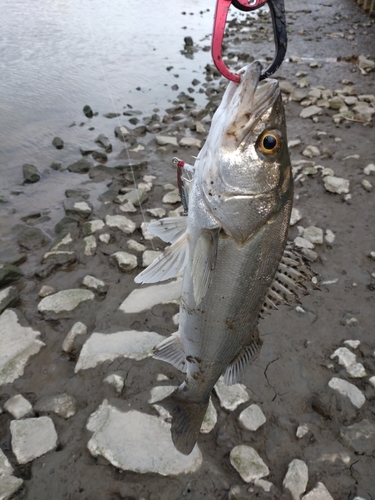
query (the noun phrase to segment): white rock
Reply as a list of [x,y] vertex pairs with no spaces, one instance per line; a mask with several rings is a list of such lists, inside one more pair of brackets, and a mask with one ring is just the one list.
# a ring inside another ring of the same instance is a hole
[[110,256],[111,260],[115,262],[120,270],[124,272],[128,272],[136,268],[138,265],[137,257],[135,255],[127,253],[128,252],[126,252],[120,251],[116,252]]
[[[13,473],[13,469],[5,454],[4,453],[0,447],[0,478],[4,475],[10,475]],[[1,488],[0,491],[1,493]]]
[[91,214],[92,210],[92,208],[87,202],[83,201],[82,202],[78,202],[74,203],[73,208],[74,206],[74,211],[78,213],[86,216]]
[[126,217],[122,215],[116,215],[112,216],[108,214],[105,218],[106,225],[110,227],[119,229],[120,230],[126,234],[132,234],[135,230],[136,226],[134,222]]
[[137,189],[141,190],[145,192],[150,192],[153,186],[152,187],[152,182],[144,182],[142,183],[138,183]]
[[306,435],[309,431],[310,430],[308,424],[301,424],[303,425],[299,425],[296,432],[296,437],[300,439],[301,438]]
[[154,260],[162,254],[162,252],[161,251],[147,250],[143,253],[142,258],[142,266],[145,267],[149,266]]
[[119,206],[119,208],[122,212],[127,213],[132,213],[137,212],[137,209],[131,201],[127,201],[127,202]]
[[125,413],[103,402],[93,419],[88,420],[88,429],[95,431],[88,444],[88,449],[93,456],[103,456],[119,469],[132,471],[138,473],[156,473],[164,476],[184,474],[198,470],[202,462],[202,456],[197,444],[190,455],[186,456],[177,451],[172,442],[169,424],[158,418],[132,410]]
[[147,209],[146,212],[155,217],[156,217],[160,218],[165,216],[166,212],[164,208],[159,207],[157,208],[151,209]]
[[308,118],[316,115],[320,115],[322,113],[322,109],[319,107],[315,105],[313,105],[305,108],[300,112],[299,116],[302,118]]
[[243,480],[248,483],[257,479],[261,479],[269,474],[269,469],[256,451],[251,447],[243,445],[239,445],[232,449],[230,453],[230,460],[231,464],[238,472]]
[[39,297],[43,298],[54,293],[55,292],[55,288],[51,287],[52,286],[43,285],[38,294]]
[[63,342],[62,347],[63,351],[70,353],[73,350],[74,340],[77,335],[87,334],[87,327],[81,322],[76,322],[68,333],[66,337]]
[[294,239],[294,243],[297,247],[301,248],[312,249],[314,248],[314,244],[302,237],[299,236]]
[[117,393],[117,394],[121,394],[122,391],[124,386],[124,377],[118,374],[113,373],[108,375],[103,379],[103,382],[110,385],[114,387]]
[[336,237],[334,233],[329,229],[327,229],[326,231],[325,238],[324,236],[325,241],[329,244],[331,244],[335,241],[335,237]]
[[83,346],[75,368],[75,373],[86,369],[93,368],[107,360],[112,361],[118,358],[125,358],[141,360],[150,356],[153,354],[153,347],[166,338],[156,333],[143,331],[128,330],[109,334],[94,332]]
[[4,405],[4,409],[10,413],[17,420],[22,418],[32,412],[32,406],[29,401],[19,394],[14,396],[7,400]]
[[297,139],[293,140],[288,141],[288,148],[292,148],[297,146],[301,144],[301,140]]
[[307,494],[303,496],[301,500],[334,500],[323,483],[319,482],[318,482],[314,489],[312,490]]
[[171,217],[175,217],[182,216],[184,212],[184,208],[181,204],[179,207],[174,210],[170,210],[168,213],[168,216]]
[[337,349],[336,349],[332,355],[331,354],[330,359],[334,359],[334,358],[338,357],[338,363],[342,366],[347,367],[356,363],[356,355],[350,351],[350,350],[345,347],[341,347]]
[[362,187],[366,190],[364,191],[371,192],[373,188],[373,187],[371,183],[366,179],[362,180],[361,183]]
[[162,201],[163,203],[167,203],[172,204],[181,203],[181,199],[180,194],[178,189],[174,189],[174,190],[169,192],[163,196]]
[[167,145],[178,146],[177,139],[176,137],[164,136],[156,136],[156,141],[159,146],[163,146]]
[[241,404],[247,402],[250,398],[246,390],[245,385],[241,384],[234,384],[230,386],[225,385],[223,381],[223,377],[220,377],[215,386],[215,391],[220,401],[220,405],[224,408],[228,410],[233,411]]
[[217,422],[217,412],[215,406],[213,405],[211,397],[210,396],[209,403],[209,404],[204,418],[201,426],[200,433],[202,433],[206,434],[212,431],[215,426]]
[[18,491],[18,489],[23,485],[23,480],[19,478],[9,475],[0,475],[0,500],[7,500],[11,498],[14,493]]
[[157,177],[153,175],[147,175],[143,176],[143,178],[144,182],[149,183],[153,183],[151,182],[157,178]]
[[322,177],[329,176],[334,176],[334,170],[332,168],[326,167],[322,167],[321,169],[321,173]]
[[293,226],[302,219],[302,216],[299,210],[293,207],[292,210],[290,221],[290,225]]
[[316,146],[310,145],[306,147],[302,153],[302,155],[303,155],[310,158],[317,156],[320,156],[320,151]]
[[99,240],[104,243],[107,244],[109,243],[110,239],[110,234],[108,233],[104,233],[99,235]]
[[130,250],[138,252],[142,252],[146,250],[146,249],[145,245],[142,244],[137,242],[137,241],[131,239],[127,241],[127,245],[129,249]]
[[344,396],[348,397],[353,405],[358,408],[361,408],[365,402],[365,397],[362,393],[357,387],[350,383],[344,380],[334,377],[328,383],[329,387],[335,390]]
[[149,240],[149,241],[155,238],[155,235],[149,231],[148,230],[148,225],[149,225],[151,221],[149,222],[142,222],[141,225],[141,229],[143,237],[145,240]]
[[42,299],[38,306],[38,311],[43,315],[45,319],[50,320],[69,318],[71,314],[71,312],[78,308],[82,303],[93,300],[95,296],[92,291],[80,289],[67,289],[48,296]]
[[100,292],[106,292],[108,288],[106,284],[101,280],[89,275],[86,275],[82,281],[82,285],[90,289]]
[[150,309],[157,304],[178,303],[181,296],[182,279],[181,278],[166,284],[159,284],[140,288],[132,291],[119,307],[119,309],[125,313],[136,313],[145,311]]
[[[21,326],[18,314],[15,310],[7,309],[0,315],[0,386],[11,383],[19,377],[23,375],[25,367],[30,357],[38,352],[45,344],[39,340],[40,332],[32,329],[30,326]],[[24,319],[21,323],[25,324]]]
[[306,490],[308,479],[308,470],[307,465],[303,461],[298,459],[294,459],[289,463],[287,472],[285,477],[283,481],[283,489],[289,491],[293,500],[300,500],[301,496]]
[[375,389],[375,376],[373,376],[369,378],[369,382]]
[[56,448],[58,440],[58,437],[52,420],[48,417],[41,417],[37,418],[31,418],[23,420],[14,420],[10,422],[10,430],[12,438],[12,450],[16,457],[18,463],[23,464],[27,463],[35,459]]
[[41,412],[53,412],[65,419],[67,419],[76,414],[77,408],[77,402],[75,398],[66,393],[56,394],[57,395],[47,396],[42,398],[37,402],[35,406],[35,410]]
[[51,249],[51,251],[56,251],[61,247],[68,245],[73,242],[73,240],[70,233],[68,233],[65,237],[54,246]]
[[97,246],[96,240],[95,236],[91,235],[89,236],[88,236],[83,239],[84,249],[84,254],[87,256],[91,256],[95,254]]
[[314,244],[322,244],[323,242],[323,230],[320,228],[313,226],[309,226],[308,228],[304,229],[302,236],[304,238]]
[[366,370],[365,370],[364,366],[360,363],[356,363],[352,365],[351,365],[346,368],[346,370],[349,376],[353,378],[363,378],[367,376]]
[[354,349],[357,349],[359,346],[361,342],[358,340],[348,340],[344,341],[344,344]]
[[94,220],[92,220],[85,223],[84,226],[85,233],[89,235],[96,232],[101,230],[105,225],[105,224],[102,220],[98,219]]
[[349,193],[349,181],[345,179],[333,176],[328,175],[323,178],[323,180],[325,189],[330,192],[339,194],[344,193]]
[[254,485],[257,486],[261,488],[266,492],[271,492],[272,488],[274,487],[273,483],[270,482],[262,479],[258,479],[254,480]]
[[368,175],[375,174],[375,164],[368,164],[363,170],[365,175]]
[[192,137],[184,137],[179,141],[179,145],[183,147],[185,146],[188,147],[197,146],[195,147],[201,148],[202,145],[202,141],[199,139]]
[[255,404],[251,405],[243,411],[241,413],[239,416],[239,421],[242,427],[251,431],[256,431],[260,427],[266,422],[266,418],[264,414],[259,406]]

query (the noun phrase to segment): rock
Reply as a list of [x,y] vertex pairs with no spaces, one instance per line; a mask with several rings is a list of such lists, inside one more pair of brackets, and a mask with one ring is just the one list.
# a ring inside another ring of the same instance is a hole
[[92,118],[93,116],[93,112],[90,106],[89,105],[85,105],[83,108],[83,112],[87,118]]
[[296,432],[296,437],[300,439],[306,435],[310,430],[308,424],[301,424],[303,425],[299,425]]
[[0,474],[0,500],[7,500],[13,497],[13,494],[17,492],[22,485],[23,484],[23,480],[19,478],[10,475],[4,474],[5,475]]
[[69,234],[74,235],[78,233],[78,229],[79,221],[77,218],[69,217],[65,216],[64,218],[60,220],[60,221],[55,227],[55,233],[60,236],[63,237]]
[[28,164],[24,164],[23,167],[23,175],[25,182],[30,183],[35,183],[39,181],[41,177],[41,176],[37,169],[34,165]]
[[220,401],[220,405],[227,410],[234,411],[237,407],[243,403],[247,402],[250,398],[246,390],[246,387],[242,384],[234,384],[230,386],[225,385],[223,381],[223,377],[220,377],[215,386],[215,391]]
[[175,189],[169,192],[163,196],[162,201],[163,203],[167,203],[172,204],[181,203],[181,199],[180,194],[178,188]]
[[365,191],[370,192],[373,190],[373,187],[371,183],[366,179],[365,179],[361,181],[361,184]]
[[5,263],[0,263],[0,287],[4,286],[17,280],[22,276],[23,276],[23,272],[18,267],[11,264]]
[[149,310],[154,306],[158,304],[177,303],[181,296],[182,279],[181,278],[166,284],[159,284],[140,288],[132,291],[122,303],[118,309],[125,313],[137,313]]
[[292,140],[288,141],[288,148],[292,148],[297,146],[301,144],[301,140],[299,139],[294,139],[296,140]]
[[307,494],[303,496],[301,500],[334,500],[323,483],[319,482],[318,482],[314,489],[312,490]]
[[122,205],[121,204],[119,208],[122,212],[127,213],[132,213],[137,212],[137,210],[135,206],[129,201],[128,201]]
[[75,252],[65,251],[51,251],[53,252],[48,252],[44,254],[42,261],[43,263],[54,262],[58,265],[61,266],[68,266],[76,262],[77,258]]
[[42,246],[49,242],[49,238],[39,229],[26,226],[22,226],[18,228],[19,232],[17,240],[20,246],[21,246],[28,250],[32,250]]
[[137,257],[133,255],[126,252],[120,251],[118,251],[111,255],[110,258],[117,265],[120,270],[124,272],[128,272],[136,268],[138,265]]
[[176,137],[164,136],[156,136],[156,141],[159,146],[165,146],[167,145],[178,146],[177,139]]
[[109,140],[104,134],[100,134],[95,140],[95,144],[96,142],[100,147],[104,148],[107,153],[113,152],[112,151],[112,145]]
[[93,209],[92,205],[87,201],[82,198],[69,198],[64,200],[63,204],[66,215],[71,216],[76,216],[80,217],[85,218],[89,217]]
[[93,164],[85,159],[82,159],[69,165],[67,168],[70,172],[81,174],[87,173],[92,168]]
[[344,380],[334,377],[328,383],[329,387],[336,391],[342,395],[348,397],[352,404],[357,408],[361,408],[366,401],[365,397],[362,393],[357,387],[350,383]]
[[159,257],[162,253],[161,251],[147,250],[143,253],[142,258],[142,267],[148,267],[155,259]]
[[308,106],[301,111],[299,115],[302,118],[309,118],[314,116],[319,115],[322,113],[322,109],[319,107],[315,105],[311,105],[313,106]]
[[167,211],[163,208],[160,207],[152,209],[148,209],[145,211],[154,217],[156,217],[160,218],[165,216],[166,212]]
[[105,227],[105,223],[102,220],[98,219],[96,220],[92,220],[85,223],[83,227],[84,231],[86,235],[90,235],[98,231],[99,231]]
[[31,418],[23,420],[14,420],[10,422],[10,430],[12,437],[12,450],[16,457],[18,463],[23,464],[27,463],[35,459],[56,448],[58,440],[58,437],[52,420],[48,417],[42,417],[38,418]]
[[309,226],[309,227],[303,230],[302,237],[307,240],[314,244],[322,244],[323,242],[323,230],[320,228],[313,226]]
[[103,116],[109,119],[117,118],[118,117],[122,115],[119,113],[110,112],[108,113],[103,114]]
[[333,244],[333,243],[335,239],[335,234],[329,229],[327,229],[326,232],[326,234],[324,238],[325,240],[328,244]]
[[300,500],[301,496],[306,490],[308,479],[308,469],[306,465],[302,460],[295,459],[289,463],[287,472],[285,477],[283,481],[283,489],[289,491],[293,500]]
[[293,207],[292,210],[290,221],[290,225],[293,226],[302,219],[302,216],[299,210]]
[[179,141],[179,145],[183,147],[196,147],[201,148],[202,145],[202,141],[199,139],[192,137],[184,137]]
[[341,347],[337,349],[336,349],[332,355],[331,354],[330,359],[335,359],[337,356],[338,360],[338,363],[342,366],[347,367],[356,363],[356,355],[354,354],[345,347]]
[[245,482],[249,483],[257,479],[261,479],[269,474],[269,469],[256,451],[251,447],[243,445],[239,445],[232,449],[230,453],[230,460],[231,464],[237,471]]
[[16,419],[20,419],[24,417],[32,412],[32,406],[29,401],[22,396],[23,395],[18,394],[8,399],[4,405],[4,409],[9,413]]
[[330,99],[329,100],[329,105],[331,109],[338,110],[344,106],[344,102],[342,98],[339,96],[335,96]]
[[53,412],[62,418],[67,419],[76,414],[77,408],[77,402],[75,398],[65,393],[50,396],[46,396],[37,401],[35,405],[35,411],[42,412]]
[[238,419],[242,427],[248,430],[252,431],[256,431],[260,427],[266,422],[266,418],[261,409],[258,405],[252,404],[247,408],[240,414]]
[[339,194],[344,193],[349,193],[349,181],[345,179],[333,176],[328,175],[323,178],[324,186],[326,190],[330,192]]
[[86,325],[81,322],[78,322],[74,324],[64,340],[62,346],[63,351],[67,352],[68,353],[72,351],[73,350],[74,342],[75,337],[79,335],[83,335],[87,334],[87,329]]
[[365,70],[365,72],[369,72],[375,68],[375,62],[372,60],[367,58],[363,55],[359,55],[358,57],[357,64],[359,68]]
[[126,127],[122,126],[116,126],[114,131],[115,137],[116,137],[124,142],[125,142],[125,137],[130,135],[130,133],[128,129]]
[[217,412],[212,402],[212,400],[210,396],[209,403],[209,404],[204,418],[201,426],[200,433],[206,434],[212,431],[215,426],[217,422]]
[[67,189],[65,192],[65,196],[68,198],[73,198],[80,197],[86,200],[89,199],[90,195],[90,194],[89,190],[82,188],[77,188],[75,189]]
[[149,222],[142,222],[141,224],[141,228],[142,234],[144,239],[149,241],[154,239],[155,235],[149,231],[148,230],[148,225],[149,225],[151,221]]
[[122,195],[118,196],[115,202],[124,203],[122,202],[129,201],[135,207],[142,205],[142,203],[146,201],[148,198],[147,192],[141,189],[137,188],[138,189],[132,189],[128,192]]
[[365,175],[368,175],[375,174],[375,164],[368,164],[364,169],[363,171]]
[[52,144],[55,148],[60,150],[61,149],[64,147],[64,142],[61,138],[56,136],[53,140],[52,143]]
[[108,161],[108,157],[107,154],[101,151],[94,150],[91,154],[94,160],[95,160],[101,163],[105,163]]
[[361,342],[358,340],[348,340],[344,341],[344,344],[349,346],[350,347],[354,349],[356,349],[360,346]]
[[104,243],[107,244],[109,243],[110,239],[110,234],[108,233],[104,233],[99,235],[99,240]]
[[114,387],[117,393],[117,394],[121,394],[122,391],[124,386],[124,377],[114,373],[108,375],[103,379],[103,383],[105,383]]
[[316,146],[310,145],[306,147],[302,153],[305,156],[311,158],[316,156],[320,156],[320,151]]
[[19,300],[19,294],[17,288],[13,286],[11,286],[0,291],[0,314],[7,308],[15,306]]
[[132,234],[135,230],[136,226],[134,222],[126,217],[121,215],[116,215],[112,216],[108,214],[105,218],[105,222],[107,226],[118,229],[125,233],[126,234]]
[[[4,453],[0,447],[0,478],[5,475],[9,476],[13,473],[13,469],[5,454]],[[0,494],[1,492],[1,485],[0,487]]]
[[70,317],[72,312],[76,310],[83,303],[94,299],[95,295],[91,291],[79,289],[67,289],[48,296],[42,299],[38,306],[38,311],[43,315],[45,320],[54,320],[68,318]]
[[314,244],[302,237],[299,236],[295,238],[294,241],[295,246],[300,247],[298,248],[308,249],[312,250],[314,248]]
[[340,435],[345,446],[352,448],[356,454],[362,454],[371,455],[375,448],[375,424],[367,419],[365,419],[352,425],[347,427],[342,427],[340,430]]
[[127,246],[129,249],[130,250],[138,252],[144,252],[146,249],[145,245],[142,244],[137,242],[137,241],[131,239],[127,241]]
[[88,288],[96,291],[100,293],[106,293],[108,289],[108,286],[102,281],[92,276],[88,275],[86,275],[82,281],[82,285]]
[[139,360],[145,359],[153,354],[153,348],[166,338],[156,333],[144,331],[127,330],[109,334],[94,332],[83,346],[75,368],[75,373],[85,369],[93,368],[107,360],[112,361],[118,358],[125,358]]
[[122,470],[127,470],[139,473],[155,473],[165,476],[184,474],[198,470],[202,463],[202,456],[197,444],[190,455],[186,456],[177,451],[172,442],[169,424],[158,418],[132,410],[125,413],[110,405],[105,401],[90,418],[86,427],[94,433],[88,444],[88,449],[93,456],[102,455],[116,467]]
[[281,80],[280,82],[279,80],[279,87],[282,93],[289,94],[290,94],[293,92],[294,88],[293,84],[285,80]]
[[[6,309],[0,316],[0,386],[11,383],[19,377],[23,375],[25,367],[30,357],[38,352],[45,344],[39,340],[40,332],[32,329],[20,315],[16,310]],[[22,319],[22,325],[19,323]]]
[[375,389],[375,376],[373,376],[369,378],[369,382]]
[[162,400],[168,396],[178,387],[175,386],[165,385],[163,386],[156,386],[151,389],[150,393],[150,397],[148,403],[152,405],[159,414],[159,416],[165,420],[167,419],[171,419],[171,415],[168,410],[167,410],[162,406],[156,403]]
[[84,254],[87,256],[91,256],[95,255],[97,246],[97,244],[95,236],[91,235],[89,236],[88,236],[83,239],[84,249]]

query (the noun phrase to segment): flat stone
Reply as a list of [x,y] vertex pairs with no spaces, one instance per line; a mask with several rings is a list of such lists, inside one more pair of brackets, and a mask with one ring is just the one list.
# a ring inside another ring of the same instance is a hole
[[117,265],[120,270],[124,272],[128,272],[136,268],[138,265],[137,257],[135,255],[127,253],[128,252],[118,251],[111,255],[110,258]]
[[133,290],[122,303],[118,309],[125,313],[137,313],[149,310],[154,306],[158,304],[177,303],[181,296],[182,279],[177,279],[177,280],[164,284],[160,284],[149,286],[144,286],[141,288]]
[[155,235],[149,231],[148,230],[148,226],[152,221],[148,222],[142,222],[141,224],[141,228],[142,234],[144,239],[149,241],[153,239],[154,239]]
[[325,238],[324,236],[325,241],[329,244],[333,244],[333,241],[334,243],[336,237],[334,233],[329,229],[327,229],[326,231]]
[[199,139],[192,137],[184,137],[179,141],[179,145],[183,147],[196,147],[201,148],[202,145],[202,141]]
[[27,463],[35,459],[56,448],[58,440],[58,437],[52,420],[48,417],[42,417],[38,418],[31,418],[23,420],[14,420],[10,422],[10,430],[12,437],[12,450],[16,457],[18,463],[23,464]]
[[102,230],[105,225],[105,223],[100,219],[95,219],[97,220],[92,220],[85,223],[83,227],[84,231],[86,235],[90,235],[96,232]]
[[320,228],[313,226],[308,226],[310,227],[304,229],[302,235],[303,238],[309,241],[314,244],[322,244],[323,242],[323,230]]
[[82,174],[86,173],[92,168],[93,164],[85,159],[82,159],[69,165],[67,168],[70,172]]
[[370,192],[373,190],[373,186],[367,179],[363,179],[361,182],[361,184],[365,191]]
[[95,236],[91,235],[86,237],[83,240],[84,250],[84,254],[87,256],[91,256],[95,255],[97,247],[97,244]]
[[333,176],[328,175],[323,178],[323,180],[325,189],[330,192],[339,194],[344,193],[349,193],[349,181],[345,179]]
[[67,198],[71,198],[71,197],[75,198],[76,197],[80,197],[86,200],[89,199],[90,195],[90,191],[86,189],[82,188],[77,188],[73,189],[68,189],[65,191],[65,195]]
[[174,446],[171,438],[170,425],[158,418],[133,410],[125,413],[110,405],[105,401],[90,418],[86,427],[94,433],[88,444],[88,449],[93,456],[103,456],[119,469],[139,473],[155,473],[165,476],[184,474],[198,470],[202,463],[202,456],[197,444],[191,454],[187,456],[180,453]]
[[16,419],[20,419],[24,417],[32,412],[32,406],[28,400],[19,394],[8,399],[4,405],[4,409],[9,413]]
[[354,363],[356,364],[351,365],[346,368],[346,370],[348,374],[351,378],[363,378],[367,376],[367,373],[364,367],[361,363]]
[[93,209],[92,205],[87,201],[81,198],[77,197],[78,198],[69,198],[65,199],[63,204],[66,215],[71,216],[78,216],[84,218],[88,218],[91,213]]
[[54,262],[59,265],[64,266],[68,266],[76,262],[77,258],[76,254],[75,252],[67,251],[52,251],[44,254],[42,261],[43,263]]
[[301,144],[301,140],[299,139],[296,139],[288,141],[288,148],[292,148],[297,146]]
[[211,397],[210,396],[209,403],[209,404],[204,418],[201,426],[200,433],[206,434],[212,431],[214,428],[217,422],[217,412],[215,406],[213,405]]
[[220,401],[220,405],[227,410],[234,411],[237,407],[243,403],[247,402],[250,398],[245,385],[241,384],[234,384],[230,386],[225,385],[223,381],[223,377],[220,377],[215,386],[215,391]]
[[118,374],[113,373],[108,375],[103,379],[103,383],[105,383],[113,387],[114,387],[115,390],[117,394],[121,394],[122,391],[124,386],[124,377]]
[[335,359],[337,356],[338,360],[338,363],[342,366],[347,367],[356,363],[356,355],[350,351],[350,350],[345,347],[341,347],[337,349],[334,352],[330,357],[330,359]]
[[319,115],[322,113],[322,109],[319,107],[315,105],[311,105],[313,106],[308,106],[301,111],[299,115],[302,118],[309,118],[314,116]]
[[293,84],[288,81],[284,80],[280,80],[282,81],[279,81],[279,87],[282,93],[289,94],[290,94],[293,92],[294,88]]
[[9,475],[0,475],[0,500],[7,500],[11,498],[13,494],[17,492],[22,485],[23,484],[23,480],[19,478]]
[[55,288],[51,287],[52,286],[43,285],[38,294],[39,297],[43,298],[54,293],[55,293]]
[[357,387],[350,383],[344,380],[334,377],[328,383],[329,387],[333,389],[342,395],[349,398],[351,402],[355,407],[360,408],[362,407],[366,400],[365,397],[362,393]]
[[307,494],[303,496],[301,500],[334,500],[327,489],[322,482],[318,482],[314,489],[312,490]]
[[16,305],[19,300],[19,293],[16,287],[12,286],[11,286],[1,290],[0,291],[0,314],[6,309],[9,307],[12,307]]
[[70,353],[73,350],[74,342],[75,337],[79,335],[83,335],[87,334],[87,326],[81,322],[76,322],[68,333],[66,337],[63,342],[62,347],[63,351]]
[[11,309],[6,309],[0,316],[0,386],[11,383],[19,377],[23,375],[25,367],[30,357],[38,352],[45,344],[39,340],[40,332],[32,329],[22,318],[22,326],[19,313],[15,310]]
[[21,227],[17,240],[19,245],[27,250],[32,250],[38,248],[47,244],[50,240],[39,228],[29,227]]
[[162,253],[161,251],[147,250],[143,252],[142,259],[142,266],[144,267],[148,267],[155,259],[159,257]]
[[128,201],[125,202],[125,203],[119,206],[119,208],[122,212],[127,213],[132,213],[137,212],[137,208],[134,206],[132,202]]
[[146,250],[146,246],[134,240],[131,239],[127,241],[127,246],[129,249],[130,250],[138,252],[142,252]]
[[303,249],[307,249],[311,250],[314,248],[314,244],[312,243],[308,240],[300,236],[299,236],[294,239],[294,244],[298,247]]
[[133,189],[126,193],[117,197],[118,203],[122,203],[126,201],[130,202],[135,208],[143,204],[148,198],[147,192],[145,190],[136,188],[138,189]]
[[108,244],[110,240],[110,234],[108,233],[104,233],[99,235],[99,240],[103,243]]
[[83,303],[94,299],[94,293],[88,290],[78,289],[67,289],[48,296],[42,299],[38,306],[38,311],[43,315],[46,320],[52,320],[68,318],[70,317],[72,312],[78,308]]
[[178,188],[175,189],[169,192],[163,196],[162,201],[164,203],[174,204],[182,202],[181,201],[181,199],[180,194]]
[[94,277],[90,275],[86,275],[82,281],[82,285],[92,290],[94,290],[100,293],[106,293],[108,289],[108,286],[101,280]]
[[155,217],[156,217],[160,218],[165,216],[166,212],[166,210],[165,209],[161,207],[156,207],[158,208],[151,209],[147,209],[146,212]]
[[266,418],[260,407],[256,404],[252,404],[247,408],[240,414],[238,419],[242,427],[248,430],[252,431],[256,431],[260,427],[266,422]]
[[364,169],[363,171],[365,175],[368,175],[375,174],[375,164],[368,164]]
[[249,483],[257,479],[261,479],[269,474],[269,469],[256,451],[256,450],[248,446],[240,445],[232,449],[230,453],[230,460],[231,464],[237,471],[245,482]]
[[287,472],[285,477],[283,481],[283,487],[284,491],[286,490],[290,493],[293,500],[300,500],[302,494],[306,491],[306,487],[308,482],[308,470],[307,466],[304,461],[298,459],[294,459],[289,463]]
[[74,416],[77,410],[77,402],[75,398],[65,393],[50,396],[46,396],[42,398],[37,402],[35,406],[35,410],[39,412],[51,412],[55,413],[61,417],[67,419]]
[[136,226],[134,222],[126,217],[122,215],[107,215],[105,218],[106,225],[110,227],[115,228],[120,230],[126,234],[132,234],[135,230]]
[[125,358],[137,360],[145,359],[153,354],[153,348],[166,338],[154,332],[143,331],[127,330],[109,334],[94,332],[83,346],[75,368],[76,373],[82,370],[93,368],[107,360],[112,361],[118,358]]
[[37,169],[34,165],[28,164],[24,164],[23,167],[23,175],[25,182],[30,183],[35,183],[39,181],[41,177],[41,176]]
[[23,271],[16,266],[11,264],[5,263],[1,263],[0,261],[0,287],[4,286],[13,282],[17,280],[22,276],[23,276]]
[[303,155],[310,158],[318,156],[321,154],[319,148],[315,147],[317,146],[309,145],[303,150],[302,155]]
[[299,210],[293,207],[292,210],[290,221],[290,225],[293,226],[302,219],[302,216]]
[[356,349],[360,346],[361,342],[358,340],[345,340],[344,343],[346,345],[352,348],[352,349]]
[[156,136],[156,141],[159,146],[165,146],[167,145],[178,146],[177,138],[176,137],[164,136]]

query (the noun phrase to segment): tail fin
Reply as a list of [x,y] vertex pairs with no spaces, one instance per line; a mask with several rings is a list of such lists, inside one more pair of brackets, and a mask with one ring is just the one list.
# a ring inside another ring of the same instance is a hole
[[190,454],[195,446],[204,417],[208,406],[209,400],[200,403],[190,402],[181,397],[179,388],[169,396],[157,403],[165,408],[172,416],[172,423],[171,432],[173,442],[177,450],[186,455]]

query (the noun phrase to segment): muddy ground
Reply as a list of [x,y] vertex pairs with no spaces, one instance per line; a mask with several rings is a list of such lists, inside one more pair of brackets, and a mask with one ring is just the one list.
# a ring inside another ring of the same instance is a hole
[[[310,265],[319,276],[320,290],[302,299],[301,308],[283,306],[260,322],[260,332],[264,342],[261,354],[242,379],[254,403],[261,407],[268,421],[255,432],[243,430],[238,423],[238,416],[248,403],[231,412],[222,409],[215,395],[213,401],[218,413],[218,421],[213,431],[198,438],[204,462],[198,472],[172,477],[120,471],[104,459],[92,457],[86,447],[91,434],[85,427],[88,418],[106,398],[116,398],[113,388],[102,382],[106,374],[118,371],[125,374],[125,386],[119,398],[140,411],[156,415],[146,401],[159,373],[165,374],[174,385],[183,379],[173,367],[150,358],[139,362],[124,359],[75,374],[74,367],[82,346],[93,331],[114,332],[125,329],[150,330],[166,336],[176,330],[171,318],[178,312],[178,305],[156,306],[146,313],[125,315],[117,308],[135,287],[133,280],[141,268],[123,274],[109,261],[109,255],[125,247],[128,236],[112,229],[109,245],[99,241],[95,256],[85,256],[83,250],[83,220],[80,224],[72,249],[78,254],[78,262],[66,268],[55,269],[41,279],[34,274],[42,269],[41,259],[52,243],[29,251],[17,247],[17,230],[1,243],[2,259],[16,250],[27,254],[27,260],[19,265],[25,274],[16,284],[20,294],[18,308],[47,345],[30,360],[22,377],[0,389],[1,407],[13,394],[23,394],[33,405],[43,396],[66,392],[78,400],[77,414],[66,420],[50,412],[59,437],[59,447],[25,465],[18,465],[12,450],[9,427],[12,417],[5,410],[0,416],[0,445],[24,484],[11,498],[30,500],[127,500],[227,499],[232,486],[240,485],[239,498],[289,498],[281,487],[288,465],[295,457],[304,460],[309,469],[308,492],[321,480],[335,500],[352,499],[357,495],[367,500],[375,499],[375,454],[362,454],[345,445],[340,438],[340,429],[366,418],[375,424],[375,388],[368,381],[375,373],[375,335],[374,326],[375,288],[375,261],[368,256],[375,250],[374,229],[374,191],[367,192],[361,183],[365,178],[374,184],[375,178],[364,175],[363,168],[375,161],[374,121],[332,120],[339,111],[323,107],[316,121],[298,116],[304,108],[285,93],[288,139],[302,141],[290,150],[292,161],[310,160],[301,154],[308,145],[318,146],[320,153],[311,161],[333,170],[336,176],[350,180],[350,196],[330,193],[325,189],[320,171],[312,175],[300,175],[295,186],[295,206],[302,215],[301,221],[289,230],[291,241],[298,235],[297,225],[330,229],[335,235],[335,242],[316,245],[317,259]],[[375,57],[375,29],[369,18],[350,0],[338,2],[320,0],[302,7],[300,1],[286,1],[289,41],[287,58],[277,75],[297,88],[302,77],[307,79],[306,93],[316,87],[334,90],[350,85],[356,95],[375,94],[374,71],[364,75],[356,64],[358,54]],[[140,144],[146,149],[129,153],[133,163],[147,161],[147,166],[134,170],[136,177],[156,175],[148,199],[135,214],[126,214],[138,225],[133,238],[151,248],[151,242],[143,239],[139,224],[150,219],[147,209],[163,206],[168,212],[179,205],[162,204],[165,183],[176,183],[172,158],[177,155],[189,162],[199,152],[197,147],[159,147],[154,138],[158,135],[192,136],[204,140],[206,134],[194,131],[194,93],[180,88],[182,92],[169,113],[163,110],[138,117],[139,124],[128,123],[131,116],[121,116],[121,123],[131,130],[144,124],[148,129],[133,131],[126,144],[131,149]],[[109,289],[68,319],[47,322],[38,312],[38,293],[43,285],[53,286],[56,291],[80,287],[83,277],[89,273],[109,284]],[[91,220],[119,213],[119,205],[111,201],[105,205],[98,196],[111,189],[112,200],[123,186],[133,186],[128,170],[107,170],[98,168],[82,175],[61,171],[51,172],[72,188],[83,187],[89,190],[94,209]],[[242,21],[232,23],[228,31],[227,54],[238,58],[238,64],[272,55],[270,19],[266,16],[256,23],[257,32],[240,31],[250,22],[244,16]],[[246,444],[255,448],[271,470],[267,479],[276,487],[269,494],[260,488],[245,484],[229,462],[229,452],[237,444]],[[193,90],[207,93],[207,109],[198,116],[206,128],[227,84],[210,67]],[[329,357],[347,339],[360,340],[360,347],[353,351],[368,373],[365,378],[351,379],[343,368]],[[359,410],[327,385],[334,376],[350,381],[364,393],[366,402]],[[88,334],[77,339],[72,355],[62,353],[62,342],[76,320],[87,324]],[[29,223],[43,230],[51,242],[55,239],[56,206],[61,207],[64,200],[55,200],[51,220],[28,219]],[[106,165],[111,168],[127,162],[124,143],[112,135],[110,139],[113,147]],[[85,128],[94,127],[93,139],[109,125],[104,110],[89,120],[82,115]],[[14,225],[26,223],[21,219],[28,213],[13,212],[14,202],[2,205],[3,216]],[[309,424],[310,431],[300,439],[295,436],[299,424]],[[154,241],[155,250],[162,247],[158,239]],[[227,62],[235,68],[235,58]],[[194,48],[204,50],[204,43]]]

